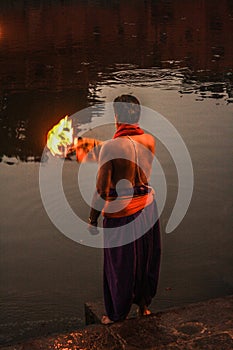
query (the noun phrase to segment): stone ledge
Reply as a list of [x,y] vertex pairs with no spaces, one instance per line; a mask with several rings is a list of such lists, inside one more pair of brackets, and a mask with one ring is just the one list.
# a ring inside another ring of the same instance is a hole
[[[56,335],[32,340],[13,346],[0,348],[3,350],[50,350],[54,349],[67,350],[135,350],[143,349],[148,350],[233,350],[233,296],[223,298],[215,299],[204,302],[193,304],[180,308],[173,309],[143,317],[133,318],[107,326],[99,324],[90,325],[81,330],[76,330],[69,333]],[[103,305],[99,304],[99,311],[103,307]],[[97,321],[99,322],[99,316],[96,314]],[[94,314],[94,307],[92,311]]]

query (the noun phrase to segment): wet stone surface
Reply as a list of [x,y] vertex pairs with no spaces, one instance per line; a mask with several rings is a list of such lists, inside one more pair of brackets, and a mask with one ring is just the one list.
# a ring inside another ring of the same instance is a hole
[[231,336],[229,334],[225,333],[220,333],[222,334],[218,334],[194,340],[192,344],[191,343],[192,349],[197,349],[216,350],[232,350],[233,348],[233,340]]
[[112,328],[125,342],[128,346],[132,346],[138,349],[147,348],[153,346],[164,345],[175,342],[177,340],[177,336],[170,327],[165,327],[160,325],[158,320],[156,316],[152,315],[145,318],[141,318],[140,321],[138,319],[134,319],[114,325],[113,324]]
[[[227,297],[194,304],[178,309],[174,309],[144,317],[132,318],[125,321],[106,326],[100,324],[90,325],[84,329],[75,331],[65,334],[56,335],[28,341],[24,343],[13,346],[0,348],[3,350],[50,350],[54,349],[71,350],[137,350],[139,349],[148,350],[228,350],[233,349],[233,296]],[[94,305],[91,312],[99,308]],[[88,307],[92,307],[90,303]]]
[[182,324],[178,327],[176,327],[177,331],[186,335],[195,335],[199,333],[203,333],[205,330],[205,328],[203,324],[202,323],[194,322],[187,322],[183,324]]

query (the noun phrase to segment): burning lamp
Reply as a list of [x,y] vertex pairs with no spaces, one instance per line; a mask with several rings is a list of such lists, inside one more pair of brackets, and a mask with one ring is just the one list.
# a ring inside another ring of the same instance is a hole
[[47,137],[47,146],[50,151],[54,156],[65,157],[66,157],[67,154],[69,150],[73,145],[74,141],[73,139],[73,135],[72,120],[68,120],[68,115],[62,119],[48,132]]

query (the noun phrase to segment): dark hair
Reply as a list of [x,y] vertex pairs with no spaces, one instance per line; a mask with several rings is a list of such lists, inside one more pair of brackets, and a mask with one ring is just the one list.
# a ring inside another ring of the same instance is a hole
[[140,108],[140,103],[136,97],[131,95],[122,95],[115,98],[113,106],[114,106],[114,110],[115,114],[117,117],[117,121],[120,123],[124,123],[133,124],[138,122],[140,117],[141,107]]

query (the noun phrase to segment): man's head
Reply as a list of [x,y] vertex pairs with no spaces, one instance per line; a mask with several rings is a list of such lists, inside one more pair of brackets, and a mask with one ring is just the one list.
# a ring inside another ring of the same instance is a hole
[[114,106],[114,110],[117,123],[121,124],[122,123],[133,124],[138,123],[140,116],[141,106],[140,108],[140,103],[137,98],[131,95],[122,95],[115,98],[113,106]]

